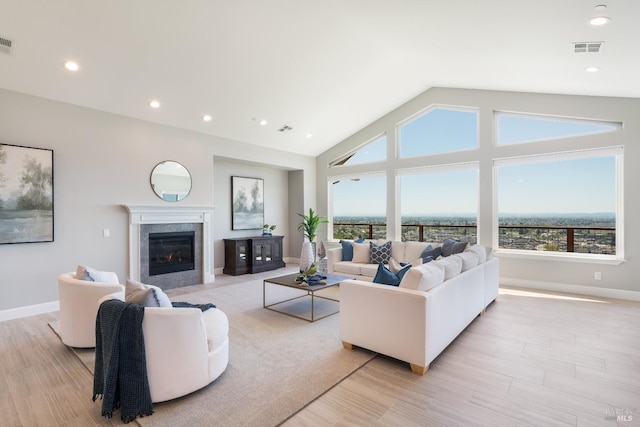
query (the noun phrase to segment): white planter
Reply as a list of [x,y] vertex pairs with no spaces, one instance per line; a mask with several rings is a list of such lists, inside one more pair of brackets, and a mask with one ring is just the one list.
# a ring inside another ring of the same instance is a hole
[[302,245],[302,249],[300,259],[300,271],[303,272],[307,270],[315,261],[314,251],[314,247],[311,242],[305,241]]

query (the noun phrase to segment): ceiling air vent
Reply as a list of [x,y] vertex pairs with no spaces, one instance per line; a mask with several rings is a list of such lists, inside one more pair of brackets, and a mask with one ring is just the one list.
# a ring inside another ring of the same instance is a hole
[[287,132],[292,130],[293,128],[287,125],[283,125],[282,127],[277,130],[280,132]]
[[15,41],[12,40],[6,37],[0,36],[0,53],[4,53],[6,54],[13,55],[15,48]]
[[604,42],[599,41],[597,42],[573,42],[574,48],[574,53],[600,53]]

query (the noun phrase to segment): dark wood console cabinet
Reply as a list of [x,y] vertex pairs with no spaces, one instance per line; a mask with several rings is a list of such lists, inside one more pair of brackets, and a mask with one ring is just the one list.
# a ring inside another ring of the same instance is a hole
[[282,248],[284,236],[257,236],[253,237],[233,238],[224,239],[225,253],[225,265],[223,270],[223,274],[238,275],[249,273],[255,273],[277,269],[285,266],[283,259],[283,252]]

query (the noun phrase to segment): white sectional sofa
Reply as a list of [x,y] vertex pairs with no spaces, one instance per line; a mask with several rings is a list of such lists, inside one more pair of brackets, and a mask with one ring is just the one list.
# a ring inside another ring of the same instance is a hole
[[[499,260],[490,256],[484,247],[475,245],[464,252],[414,267],[407,272],[398,286],[371,283],[377,267],[344,261],[337,261],[337,255],[331,271],[340,274],[355,274],[358,266],[360,279],[343,281],[340,286],[340,307],[341,339],[345,348],[362,347],[409,363],[413,372],[424,374],[432,361],[498,296]],[[394,255],[400,257],[404,245],[404,255],[401,259],[406,262],[414,257],[418,247],[417,242],[393,242]]]

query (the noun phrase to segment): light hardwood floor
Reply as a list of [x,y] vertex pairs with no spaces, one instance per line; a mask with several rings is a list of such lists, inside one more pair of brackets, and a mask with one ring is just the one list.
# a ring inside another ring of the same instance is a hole
[[[433,363],[425,376],[414,375],[405,363],[380,355],[286,421],[284,426],[369,426],[374,425],[397,426],[507,426],[518,425],[625,426],[640,425],[640,303],[502,288],[498,299],[459,336]],[[0,426],[69,426],[121,425],[120,420],[96,417],[92,400],[92,376],[69,349],[63,345],[47,324],[57,318],[57,312],[26,318],[0,322]],[[243,281],[239,279],[221,275],[215,286],[232,286]],[[632,421],[611,420],[616,414]],[[174,293],[185,295],[186,289]]]

